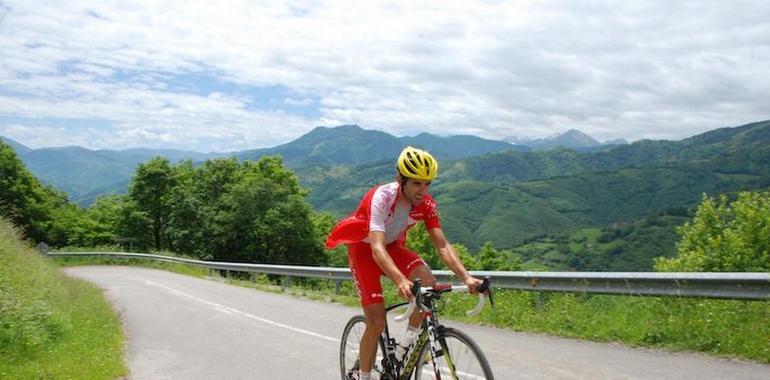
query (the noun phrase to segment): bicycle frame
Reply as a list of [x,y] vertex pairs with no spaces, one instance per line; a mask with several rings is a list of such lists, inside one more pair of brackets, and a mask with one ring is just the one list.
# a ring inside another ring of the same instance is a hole
[[[452,361],[448,351],[443,353],[441,346],[441,333],[444,327],[439,323],[437,315],[434,313],[435,309],[434,304],[432,299],[428,299],[425,306],[428,311],[423,313],[425,314],[420,328],[420,333],[409,354],[402,363],[396,360],[394,349],[396,343],[394,339],[390,337],[388,325],[380,338],[380,345],[384,353],[382,362],[383,372],[382,379],[390,379],[407,380],[414,370],[421,370],[417,367],[420,356],[426,345],[430,348],[429,353],[432,359],[434,372],[440,377],[438,365],[435,359],[439,355],[446,355],[447,361],[451,366]],[[386,312],[389,312],[401,306],[407,305],[407,302],[387,307]]]
[[[475,364],[474,369],[482,371],[486,379],[494,378],[490,367],[481,350],[471,338],[457,329],[443,326],[439,321],[437,313],[437,303],[445,293],[456,291],[469,291],[468,286],[438,285],[424,288],[420,286],[420,279],[415,279],[411,291],[414,296],[410,303],[401,303],[386,307],[386,315],[395,309],[407,305],[406,311],[394,319],[399,322],[407,320],[417,310],[422,313],[419,333],[406,357],[398,360],[396,354],[397,341],[390,336],[390,327],[387,322],[378,340],[382,355],[380,362],[371,369],[380,373],[380,380],[408,380],[412,375],[422,377],[423,366],[430,360],[433,367],[433,375],[437,379],[450,378],[457,380],[458,375],[464,376],[469,374],[464,372],[457,372],[457,364],[453,355],[460,352],[461,365],[464,369],[468,363]],[[349,379],[359,364],[357,357],[353,363],[347,361],[348,344],[351,332],[355,326],[361,326],[366,323],[363,315],[357,315],[350,319],[345,328],[341,342],[340,360],[343,379]],[[470,317],[479,313],[487,297],[493,308],[494,302],[489,278],[485,278],[477,288],[478,302],[473,309],[466,312]],[[450,346],[466,348],[461,351],[450,350]],[[462,359],[468,354],[473,358],[469,363]],[[354,346],[349,348],[358,356],[357,350]]]

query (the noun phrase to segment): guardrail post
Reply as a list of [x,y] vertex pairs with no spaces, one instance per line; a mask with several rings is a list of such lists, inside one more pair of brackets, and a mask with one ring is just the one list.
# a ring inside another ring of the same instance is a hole
[[284,282],[283,280],[284,289],[287,289],[291,287],[292,277],[288,275],[287,275],[285,276],[284,277]]
[[341,292],[341,284],[342,280],[335,280],[335,292],[334,290],[335,295],[339,295]]

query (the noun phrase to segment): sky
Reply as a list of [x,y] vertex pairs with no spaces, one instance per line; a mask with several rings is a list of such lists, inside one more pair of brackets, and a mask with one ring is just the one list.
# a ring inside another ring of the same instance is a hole
[[163,148],[221,152],[269,147],[288,142],[318,127],[353,124],[402,136],[427,132],[442,135],[469,134],[491,139],[543,137],[575,128],[603,141],[616,138],[677,140],[717,128],[770,119],[770,1],[588,1],[252,1],[66,1],[0,0],[0,134],[33,148],[74,145],[92,149]]

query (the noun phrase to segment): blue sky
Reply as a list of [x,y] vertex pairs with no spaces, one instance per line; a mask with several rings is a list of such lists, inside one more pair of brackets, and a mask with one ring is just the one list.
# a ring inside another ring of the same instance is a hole
[[428,132],[438,134],[470,134],[487,138],[544,137],[576,127],[598,139],[679,139],[712,129],[770,119],[770,2],[636,1],[406,1],[264,2],[234,1],[221,6],[205,2],[46,2],[9,0],[0,3],[0,134],[32,147],[78,145],[94,149],[120,149],[138,147],[228,151],[268,147],[287,142],[319,126],[355,124],[401,136]]

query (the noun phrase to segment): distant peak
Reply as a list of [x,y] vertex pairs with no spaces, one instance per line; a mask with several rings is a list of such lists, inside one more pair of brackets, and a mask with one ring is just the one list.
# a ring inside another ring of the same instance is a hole
[[346,125],[342,125],[335,127],[331,128],[333,129],[337,129],[356,130],[363,130],[363,128],[356,124],[344,124]]
[[625,139],[623,138],[616,138],[614,139],[607,140],[602,144],[607,145],[626,145],[630,143]]
[[558,137],[564,136],[577,137],[587,137],[593,139],[592,137],[585,133],[579,130],[575,129],[568,129],[568,130],[562,133],[555,135]]
[[335,126],[331,127],[323,126],[318,126],[314,128],[311,132],[335,130],[363,130],[363,128],[356,124],[346,124],[344,125]]

